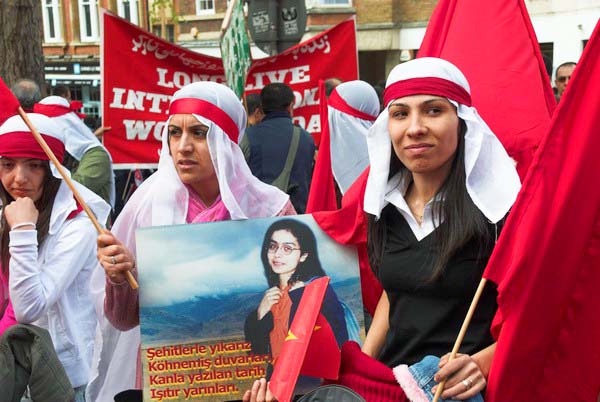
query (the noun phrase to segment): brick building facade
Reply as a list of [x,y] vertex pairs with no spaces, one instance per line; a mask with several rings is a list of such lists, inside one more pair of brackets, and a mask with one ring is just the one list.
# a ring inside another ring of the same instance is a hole
[[41,3],[42,9],[44,38],[43,49],[45,64],[45,73],[47,84],[51,87],[58,85],[65,85],[70,88],[72,99],[81,100],[84,104],[84,112],[92,116],[99,116],[100,112],[100,7],[110,10],[115,13],[144,28],[148,28],[148,8],[145,0],[43,0]]

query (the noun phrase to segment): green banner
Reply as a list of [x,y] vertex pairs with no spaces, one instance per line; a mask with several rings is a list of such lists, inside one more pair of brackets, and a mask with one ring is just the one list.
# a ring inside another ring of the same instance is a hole
[[246,78],[248,72],[251,65],[251,60],[249,38],[246,27],[242,2],[238,0],[232,0],[231,8],[231,12],[228,24],[222,32],[220,45],[222,58],[228,85],[240,98],[243,96]]

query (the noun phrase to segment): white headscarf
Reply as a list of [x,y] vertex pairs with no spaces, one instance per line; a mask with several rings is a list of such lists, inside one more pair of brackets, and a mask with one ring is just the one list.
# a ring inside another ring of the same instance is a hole
[[[13,116],[4,122],[0,127],[0,155],[17,158],[24,157],[49,160],[35,140],[29,129],[20,116]],[[66,220],[69,214],[78,208],[73,194],[52,162],[49,163],[53,176],[62,180],[59,189],[55,197],[52,209],[49,228],[50,235],[56,233]],[[59,160],[61,160],[64,153],[64,133],[61,127],[49,118],[43,115],[34,113],[28,113],[29,119],[44,138]],[[78,191],[101,224],[107,221],[110,210],[110,206],[94,193],[78,183],[74,183]],[[17,141],[16,135],[22,141]],[[63,169],[68,174],[69,170]]]
[[[78,115],[73,110],[60,115],[49,117],[54,121],[64,130],[65,146],[68,153],[80,162],[85,153],[90,149],[96,147],[102,147],[109,157],[111,169],[110,175],[111,185],[109,196],[109,202],[114,208],[116,195],[115,188],[114,175],[112,169],[112,158],[109,152],[98,140],[91,130],[86,126]],[[49,96],[40,100],[39,104],[58,106],[65,108],[70,108],[70,102],[61,96]]]
[[[373,121],[353,116],[330,105],[328,111],[332,173],[343,195],[369,164],[369,158],[366,139],[368,129],[372,126]],[[377,94],[371,85],[363,81],[357,80],[339,84],[334,90],[349,106],[358,111],[374,117],[378,115],[380,106]]]
[[[520,187],[520,181],[513,161],[508,155],[500,142],[474,108],[449,99],[457,108],[458,117],[466,122],[467,130],[465,136],[465,167],[467,191],[474,203],[489,220],[495,223],[504,217],[514,202]],[[393,99],[387,101],[385,108],[369,131],[367,140],[371,165],[364,198],[364,210],[378,218],[386,203],[384,197],[392,189],[388,187],[388,181],[390,158],[393,150],[388,129],[388,107]],[[437,58],[423,57],[398,65],[390,72],[386,85],[386,90],[393,84],[407,80],[419,78],[429,78],[440,79],[444,82],[457,85],[470,95],[470,88],[466,79],[457,67],[447,61]],[[404,96],[420,94],[437,94],[429,89],[416,89]]]
[[[205,110],[192,113],[199,121],[209,127],[207,138],[209,150],[219,184],[220,195],[232,219],[275,217],[289,201],[289,196],[275,187],[264,183],[252,175],[235,138],[245,129],[246,114],[241,102],[229,88],[221,84],[203,81],[187,85],[175,93],[171,102],[171,112],[177,100],[198,99],[205,102]],[[135,254],[135,230],[142,227],[181,224],[185,223],[189,198],[188,189],[180,180],[169,152],[168,122],[164,125],[158,170],[137,189],[117,219],[111,232]],[[138,347],[140,343],[140,327],[124,332],[118,331],[105,319],[102,323],[96,341],[93,378],[86,390],[90,401],[103,401],[120,391],[135,387],[135,377]],[[92,276],[92,291],[98,314],[103,317],[105,276],[102,268],[98,267]],[[223,113],[227,116],[222,120],[217,117]]]

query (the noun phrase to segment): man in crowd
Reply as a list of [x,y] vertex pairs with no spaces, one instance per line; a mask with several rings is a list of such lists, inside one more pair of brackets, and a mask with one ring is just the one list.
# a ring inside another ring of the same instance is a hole
[[36,82],[30,79],[19,79],[11,88],[11,90],[20,103],[25,112],[33,112],[33,105],[38,102],[41,98],[41,92],[40,88]]
[[248,120],[248,127],[253,126],[261,122],[264,116],[261,106],[260,99],[260,94],[254,93],[255,94],[250,94],[246,96],[246,105]]
[[555,82],[555,86],[557,90],[556,97],[558,102],[562,96],[565,90],[577,63],[571,62],[565,62],[557,67],[556,71]]
[[262,121],[256,125],[248,127],[240,143],[241,148],[253,174],[262,181],[276,186],[289,194],[292,203],[298,213],[304,213],[306,206],[312,173],[315,149],[314,141],[308,132],[298,126],[293,124],[292,117],[294,98],[293,92],[290,87],[282,83],[272,83],[264,87],[261,92],[260,97],[262,108],[265,115]]

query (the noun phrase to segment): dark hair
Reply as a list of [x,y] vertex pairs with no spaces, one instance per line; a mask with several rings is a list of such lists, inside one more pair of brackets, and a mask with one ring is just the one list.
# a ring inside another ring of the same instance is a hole
[[576,63],[574,62],[567,62],[560,64],[556,69],[556,74],[558,74],[559,69],[561,69],[563,67],[572,66],[576,66]]
[[[433,220],[437,227],[434,239],[435,248],[433,257],[435,260],[432,274],[428,281],[433,281],[443,274],[446,265],[456,252],[468,242],[473,239],[477,239],[481,245],[481,250],[493,242],[493,234],[487,219],[475,205],[466,190],[466,176],[464,164],[466,123],[459,118],[458,143],[450,173],[436,194],[442,196],[443,202],[435,203],[433,211]],[[378,275],[387,239],[387,227],[389,219],[389,209],[384,209],[378,222],[373,215],[368,215],[368,228],[367,245],[370,265],[374,273]],[[390,162],[390,178],[400,171],[406,169],[392,148]],[[439,224],[441,217],[445,217],[443,223]]]
[[52,95],[59,96],[65,98],[71,97],[70,96],[70,90],[68,86],[64,85],[56,85],[52,90]]
[[[40,198],[35,204],[39,212],[38,220],[36,224],[38,245],[38,248],[48,235],[52,209],[56,195],[61,184],[61,180],[53,176],[48,161],[44,161],[45,171],[42,194]],[[5,277],[8,278],[8,273],[10,256],[9,249],[9,235],[10,229],[3,212],[0,221],[0,261],[2,265],[2,271]],[[14,200],[6,190],[3,185],[0,185],[0,199],[5,207]]]
[[334,77],[327,79],[324,81],[325,87],[325,92],[327,97],[332,93],[336,86],[342,83],[343,82],[341,79]]
[[246,97],[246,104],[247,114],[250,115],[256,111],[257,109],[261,108],[261,95],[257,93],[252,93],[254,94],[248,94]]
[[301,249],[299,252],[308,254],[305,262],[300,262],[296,270],[290,278],[287,284],[291,285],[299,280],[305,282],[314,277],[320,277],[326,275],[319,260],[316,239],[313,232],[307,225],[300,221],[288,218],[279,220],[273,223],[267,230],[265,234],[262,246],[261,255],[265,276],[269,287],[279,286],[279,275],[273,272],[268,260],[268,246],[274,231],[285,230],[291,233],[297,240]]
[[294,102],[294,95],[292,90],[288,85],[281,83],[272,83],[265,86],[261,91],[260,96],[262,108],[265,113],[286,111],[289,106]]
[[11,88],[11,90],[15,96],[19,101],[23,109],[32,110],[35,103],[39,102],[41,99],[41,91],[39,85],[34,81],[30,79],[19,79]]

